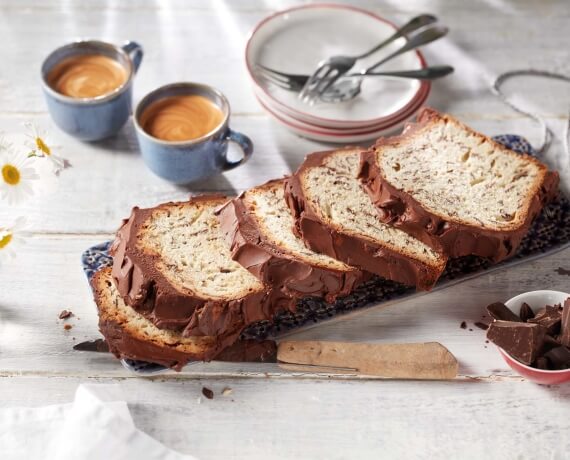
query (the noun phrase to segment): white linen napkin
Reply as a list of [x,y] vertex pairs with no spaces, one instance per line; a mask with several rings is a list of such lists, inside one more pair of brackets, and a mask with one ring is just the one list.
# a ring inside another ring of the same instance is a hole
[[136,428],[126,403],[121,400],[121,391],[119,385],[79,385],[73,403],[33,408],[16,408],[0,409],[0,457],[4,460],[97,460],[101,459],[142,460],[196,460],[195,457],[180,454],[167,448],[151,437]]

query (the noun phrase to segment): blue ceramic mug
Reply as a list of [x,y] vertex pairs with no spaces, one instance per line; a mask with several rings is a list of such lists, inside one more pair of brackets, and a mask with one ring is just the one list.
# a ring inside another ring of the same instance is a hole
[[[68,44],[53,51],[43,62],[41,70],[43,90],[50,114],[60,129],[81,140],[88,141],[100,140],[114,135],[122,128],[129,118],[132,106],[132,88],[134,76],[140,65],[143,55],[142,47],[135,42],[129,41],[121,47],[97,40],[84,40]],[[110,93],[90,98],[75,98],[57,92],[48,82],[49,72],[63,59],[86,54],[94,54],[107,56],[119,63],[126,70],[126,79],[124,83]]]
[[[146,95],[137,106],[134,113],[134,123],[140,148],[144,162],[157,175],[171,182],[178,184],[185,184],[236,168],[246,162],[253,152],[253,143],[248,137],[229,128],[230,108],[228,101],[222,93],[213,87],[201,84],[188,82],[171,84],[159,88]],[[158,139],[145,131],[141,125],[141,116],[148,107],[153,103],[168,97],[198,95],[209,99],[215,106],[221,110],[223,117],[219,125],[210,132],[198,138],[185,141],[171,141]],[[238,161],[231,161],[227,158],[228,142],[235,142],[242,149],[243,155]]]

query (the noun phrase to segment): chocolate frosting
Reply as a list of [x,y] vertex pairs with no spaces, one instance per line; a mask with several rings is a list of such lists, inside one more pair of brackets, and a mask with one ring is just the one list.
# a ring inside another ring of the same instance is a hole
[[428,290],[434,285],[444,268],[444,264],[438,269],[374,243],[366,239],[347,234],[328,226],[313,209],[311,203],[306,200],[300,178],[308,169],[322,166],[328,157],[338,151],[326,151],[309,154],[303,163],[294,175],[286,179],[285,190],[285,196],[287,203],[295,218],[295,225],[294,230],[298,236],[301,236],[310,248],[361,269],[407,285],[415,286],[419,289]]
[[[263,282],[274,287],[274,297],[281,297],[280,301],[282,306],[290,310],[294,310],[297,299],[308,296],[323,297],[329,302],[334,302],[337,296],[347,295],[361,282],[367,279],[371,276],[355,268],[344,270],[333,269],[298,259],[284,248],[275,244],[265,236],[244,199],[245,193],[225,204],[218,212],[221,228],[231,248],[233,258]],[[284,179],[270,181],[258,188],[267,187],[284,186]]]
[[[376,206],[380,220],[406,232],[434,248],[441,249],[450,257],[457,257],[469,255],[475,255],[487,258],[496,263],[514,255],[523,238],[528,231],[533,221],[545,204],[554,199],[558,193],[559,176],[557,172],[546,171],[541,186],[532,197],[524,223],[516,229],[505,231],[489,229],[447,220],[427,210],[416,200],[404,191],[398,189],[384,179],[380,165],[376,161],[375,148],[380,148],[384,145],[401,142],[407,137],[441,115],[432,109],[426,108],[418,116],[416,124],[408,125],[402,135],[378,140],[375,147],[363,152],[361,156],[361,168],[359,174],[365,189]],[[498,143],[499,148],[505,148]]]
[[[210,299],[177,290],[162,274],[156,267],[159,256],[143,253],[136,246],[138,233],[145,221],[156,208],[142,209],[135,207],[129,219],[125,221],[117,233],[111,252],[114,258],[112,276],[120,294],[124,301],[160,328],[181,331],[184,336],[221,336],[229,332],[240,331],[248,324],[273,317],[275,310],[270,303],[270,289],[252,293],[243,298],[226,301],[217,299]],[[193,197],[192,202],[219,200],[220,206],[225,201],[225,197],[215,196]],[[171,202],[158,207],[172,206]]]

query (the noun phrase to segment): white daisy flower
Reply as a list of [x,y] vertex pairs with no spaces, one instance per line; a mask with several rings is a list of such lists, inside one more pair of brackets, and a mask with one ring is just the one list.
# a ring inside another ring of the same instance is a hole
[[14,258],[16,255],[17,250],[20,245],[25,243],[23,236],[26,225],[26,219],[20,216],[11,227],[0,227],[0,264],[7,259]]
[[26,134],[28,140],[26,144],[31,150],[29,156],[34,157],[40,157],[47,158],[52,163],[54,172],[57,176],[63,170],[70,167],[71,163],[67,160],[55,154],[53,149],[53,145],[48,137],[47,131],[39,128],[35,125],[31,123],[25,123],[26,128],[31,132]]
[[9,204],[16,204],[21,202],[33,194],[32,182],[40,178],[32,164],[33,160],[24,154],[15,153],[12,149],[4,152],[0,152],[0,191],[1,201],[5,201]]

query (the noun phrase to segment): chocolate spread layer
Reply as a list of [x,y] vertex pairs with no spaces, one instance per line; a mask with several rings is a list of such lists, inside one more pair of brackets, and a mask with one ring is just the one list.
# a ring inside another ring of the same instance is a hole
[[[111,250],[114,260],[112,275],[119,292],[124,301],[160,328],[181,331],[184,336],[220,336],[237,330],[241,331],[246,325],[272,317],[276,311],[270,303],[270,290],[266,291],[254,292],[240,299],[224,300],[205,298],[187,291],[183,292],[174,287],[156,267],[160,256],[142,252],[137,246],[137,234],[146,221],[157,208],[141,209],[134,207],[129,219],[124,222],[117,234]],[[193,202],[218,200],[221,205],[226,198],[221,197],[206,196],[193,198]],[[167,203],[158,207],[168,207],[173,203]]]
[[427,210],[409,194],[397,188],[384,179],[381,167],[377,162],[375,148],[382,148],[382,146],[401,142],[440,115],[428,107],[418,115],[417,123],[408,125],[402,135],[378,140],[375,147],[363,152],[361,156],[361,166],[359,177],[377,209],[380,220],[406,232],[434,248],[440,248],[450,257],[457,257],[469,255],[475,255],[487,258],[494,262],[498,262],[514,255],[536,216],[540,213],[542,207],[558,195],[559,174],[548,170],[540,187],[532,197],[524,223],[514,230],[496,230],[452,221],[439,216]]
[[[298,299],[306,296],[323,297],[329,302],[333,302],[339,296],[347,295],[361,282],[371,277],[356,268],[340,270],[301,260],[281,246],[269,240],[252,214],[255,210],[249,209],[243,194],[224,205],[218,212],[221,228],[231,248],[233,258],[264,283],[274,287],[274,293],[280,292],[283,298],[279,300],[288,309],[293,310]],[[266,187],[284,186],[284,179],[270,181],[259,188]]]
[[328,157],[338,151],[326,151],[309,154],[303,163],[294,175],[287,178],[285,186],[285,199],[295,218],[294,230],[297,235],[303,238],[307,245],[315,251],[325,254],[366,271],[376,274],[388,279],[425,290],[429,290],[435,283],[443,270],[444,266],[437,269],[385,247],[374,243],[369,240],[345,233],[327,225],[313,208],[312,204],[306,199],[300,179],[308,169],[322,166]]

